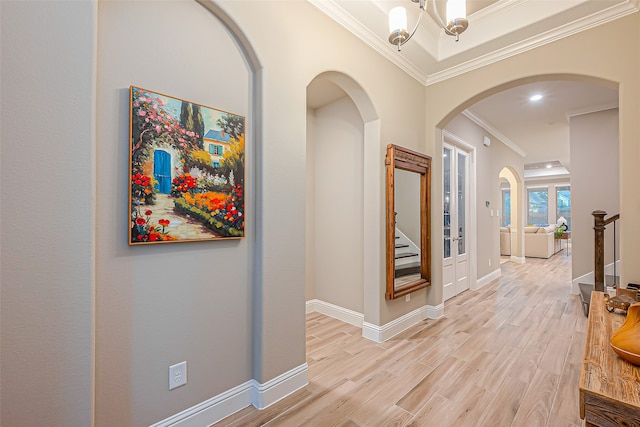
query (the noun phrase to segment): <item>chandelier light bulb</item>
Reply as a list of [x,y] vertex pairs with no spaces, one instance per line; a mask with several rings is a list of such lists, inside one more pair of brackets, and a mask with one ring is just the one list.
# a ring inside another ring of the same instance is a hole
[[[409,41],[415,33],[422,17],[427,8],[426,0],[410,0],[414,3],[419,3],[420,13],[418,19],[413,30],[409,33],[408,26],[406,8],[399,6],[390,10],[389,15],[389,42],[400,50],[402,45]],[[467,29],[469,23],[466,17],[466,0],[447,0],[446,10],[447,24],[444,23],[437,9],[436,0],[432,0],[433,8],[433,13],[447,35],[455,36],[455,40],[459,41],[459,35]]]
[[400,31],[407,31],[407,18],[406,9],[403,7],[395,7],[390,11],[389,16],[389,32],[392,33]]
[[446,19],[448,23],[453,21],[457,19],[466,19],[466,0],[448,0],[446,6]]

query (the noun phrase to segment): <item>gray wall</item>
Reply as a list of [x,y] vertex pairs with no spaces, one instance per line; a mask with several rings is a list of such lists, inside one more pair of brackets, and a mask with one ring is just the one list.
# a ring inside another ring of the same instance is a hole
[[[126,243],[128,163],[128,88],[131,84],[248,117],[251,112],[250,74],[244,59],[234,42],[216,17],[194,2],[116,2],[101,3],[99,16],[98,143],[96,239],[98,243],[96,278],[97,330],[96,375],[97,425],[149,425],[225,391],[252,378],[251,336],[238,332],[251,330],[252,315],[251,286],[253,263],[252,243],[255,235],[254,166],[255,154],[250,116],[246,152],[246,239],[232,241],[188,243],[130,247]],[[169,392],[167,384],[167,366],[187,360],[189,380],[185,387]]]
[[313,191],[306,196],[313,199],[313,210],[309,219],[314,227],[312,243],[314,298],[357,312],[363,313],[363,213],[363,121],[352,100],[347,96],[319,109],[308,116],[308,126],[314,133],[308,137],[307,148],[312,158],[307,173],[307,181],[313,185]]
[[0,3],[2,51],[1,114],[1,258],[1,312],[0,397],[1,404],[0,425],[5,426],[33,426],[43,424],[62,426],[88,426],[92,423],[93,306],[95,223],[94,187],[95,159],[95,54],[97,4],[89,2],[34,2],[4,1]]
[[[620,213],[619,176],[618,109],[604,111],[572,117],[570,121],[570,147],[572,155],[571,187],[572,191],[572,277],[578,278],[594,270],[594,236],[592,211],[603,210],[608,213],[607,217]],[[613,226],[609,225],[605,234],[605,264],[613,263]],[[617,225],[618,234],[623,223],[634,221],[622,216]],[[621,252],[617,247],[618,260]]]

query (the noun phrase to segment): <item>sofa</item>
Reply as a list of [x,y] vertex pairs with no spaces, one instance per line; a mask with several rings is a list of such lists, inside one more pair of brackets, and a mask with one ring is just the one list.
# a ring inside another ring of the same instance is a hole
[[525,257],[548,258],[561,250],[561,245],[560,240],[555,239],[555,225],[551,225],[547,226],[529,226],[524,228]]
[[510,227],[500,227],[500,256],[511,256],[511,236]]

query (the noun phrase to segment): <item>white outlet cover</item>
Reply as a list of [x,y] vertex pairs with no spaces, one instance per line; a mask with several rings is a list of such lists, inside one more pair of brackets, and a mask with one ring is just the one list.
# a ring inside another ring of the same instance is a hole
[[187,361],[182,362],[169,367],[169,390],[172,390],[183,385],[187,384]]

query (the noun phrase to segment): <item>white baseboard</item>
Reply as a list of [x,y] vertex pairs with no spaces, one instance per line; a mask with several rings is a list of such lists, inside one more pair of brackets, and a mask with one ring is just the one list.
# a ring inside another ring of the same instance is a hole
[[304,387],[308,384],[308,365],[305,363],[263,384],[259,383],[253,379],[253,389],[252,404],[258,409],[264,409]]
[[582,276],[572,279],[571,292],[571,294],[578,295],[580,294],[580,292],[578,284],[581,283],[594,283],[594,272],[592,271]]
[[437,319],[444,315],[444,303],[437,306],[425,306],[415,310],[382,326],[375,325],[367,322],[363,322],[362,329],[363,333],[363,337],[376,342],[383,342],[397,335],[412,326],[428,318]]
[[436,306],[429,306],[431,305],[426,306],[427,318],[432,319],[439,319],[443,317],[444,317],[444,303],[442,303]]
[[519,257],[512,255],[511,254],[510,261],[518,263],[523,264],[527,261],[525,261],[525,257]]
[[248,381],[214,397],[150,426],[151,427],[202,427],[211,425],[250,405],[260,409],[264,409],[300,389],[308,384],[308,366],[306,363],[262,384],[254,380]]
[[348,323],[357,327],[362,328],[364,319],[364,315],[360,313],[329,303],[316,299],[306,301],[306,313],[318,312],[341,321]]
[[[595,283],[594,270],[572,280],[571,293],[577,295],[581,294],[580,293],[578,285],[580,283]],[[605,265],[605,275],[614,275],[614,263],[609,263],[611,264]],[[620,275],[622,264],[621,259],[616,261],[615,269],[618,275]]]
[[476,281],[476,285],[471,287],[471,290],[478,290],[493,281],[501,277],[501,268],[497,268],[497,269],[490,273],[484,276]]
[[253,385],[253,379],[223,393],[185,410],[157,423],[151,425],[150,427],[201,427],[210,425],[250,405]]

